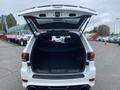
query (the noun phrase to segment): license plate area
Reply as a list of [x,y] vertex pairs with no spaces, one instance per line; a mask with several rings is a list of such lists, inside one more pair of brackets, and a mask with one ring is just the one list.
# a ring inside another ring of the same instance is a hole
[[65,90],[70,88],[67,86],[62,86],[60,87],[48,87],[48,89],[55,90]]

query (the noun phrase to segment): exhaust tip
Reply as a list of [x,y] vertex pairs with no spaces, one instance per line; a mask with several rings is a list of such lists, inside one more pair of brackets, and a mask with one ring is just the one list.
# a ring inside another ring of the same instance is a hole
[[88,80],[91,82],[95,81],[95,78],[93,78]]
[[22,79],[23,84],[24,83],[27,83],[28,81],[29,80]]

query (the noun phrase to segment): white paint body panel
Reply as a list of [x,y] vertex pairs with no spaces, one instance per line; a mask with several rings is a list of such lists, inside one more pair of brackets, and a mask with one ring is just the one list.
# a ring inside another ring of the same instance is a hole
[[[57,79],[59,80],[55,79],[57,80],[52,79],[54,80],[50,79],[33,79],[32,77],[34,73],[33,74],[31,67],[29,66],[28,68],[27,64],[29,61],[27,62],[22,62],[21,73],[21,79],[29,80],[28,81],[28,83],[22,83],[24,88],[26,88],[31,85],[40,86],[67,86],[82,85],[86,85],[86,84],[90,86],[91,87],[93,87],[95,85],[95,81],[91,82],[88,80],[96,77],[96,72],[95,61],[89,61],[89,66],[87,66],[85,67],[85,71],[82,73],[86,76],[84,78],[70,79]],[[35,39],[33,35],[29,42],[27,46],[25,48],[23,52],[25,52],[30,53],[32,49],[33,43],[34,45]],[[86,50],[86,52],[91,52],[93,51],[91,47],[85,38],[83,34],[81,38],[81,39],[83,43]]]
[[[90,63],[88,64],[90,65],[86,65],[85,68],[84,72],[81,72],[86,76],[83,78],[67,79],[57,79],[59,80],[51,79],[36,79],[32,78],[32,76],[34,73],[32,71],[31,66],[29,66],[26,64],[30,62],[30,60],[26,62],[22,62],[21,73],[21,79],[24,79],[29,81],[26,83],[21,83],[24,85],[22,86],[26,88],[31,85],[40,86],[67,86],[82,85],[86,85],[86,84],[90,86],[91,87],[93,87],[95,85],[95,81],[91,82],[88,80],[91,79],[96,78],[96,72],[95,61],[91,61],[85,60]],[[38,13],[41,12],[45,12],[43,11],[47,12],[48,10],[48,12],[56,10],[58,10],[65,11],[63,10],[70,11],[81,12],[81,14],[94,15],[96,13],[92,11],[91,11],[88,9],[77,7],[68,7],[64,6],[60,7],[55,7],[51,6],[49,7],[35,8],[24,11],[18,14],[22,16],[27,16],[32,15],[32,16],[40,14]],[[31,51],[35,41],[36,40],[34,36],[33,35],[27,45],[23,51],[25,53],[29,53],[29,56],[31,56]],[[89,52],[93,52],[93,50],[90,45],[86,39],[84,35],[82,35],[81,38],[81,40],[86,51],[86,53]],[[74,31],[72,32],[76,33],[80,35],[80,32],[76,32]]]
[[33,16],[41,12],[46,11],[44,12],[51,11],[73,11],[80,12],[87,15],[97,15],[97,12],[91,9],[79,6],[72,6],[68,5],[70,6],[66,5],[68,6],[64,5],[61,6],[57,5],[59,6],[49,5],[48,6],[34,7],[30,9],[25,10],[19,13],[18,12],[18,16],[30,16],[28,15]]

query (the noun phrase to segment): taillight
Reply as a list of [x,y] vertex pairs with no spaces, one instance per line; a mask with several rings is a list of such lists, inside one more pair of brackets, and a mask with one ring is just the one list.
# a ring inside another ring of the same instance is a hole
[[95,57],[95,53],[93,52],[89,52],[87,55],[88,60],[93,61]]
[[29,59],[29,55],[30,54],[26,53],[23,52],[21,56],[23,62],[24,61],[28,61]]

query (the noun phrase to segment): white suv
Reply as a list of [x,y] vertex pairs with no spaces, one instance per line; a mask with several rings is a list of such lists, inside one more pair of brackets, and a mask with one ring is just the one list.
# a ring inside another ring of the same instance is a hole
[[90,9],[83,7],[79,6],[65,5],[48,5],[46,6],[40,6],[35,8],[28,9],[19,13],[19,16],[23,16],[25,19],[30,28],[30,29],[33,34],[29,42],[23,51],[22,56],[22,61],[21,76],[23,87],[24,87],[28,90],[50,90],[67,89],[71,90],[75,89],[76,90],[78,89],[83,90],[88,90],[95,85],[96,72],[94,57],[95,55],[91,47],[86,39],[83,34],[82,34],[86,27],[92,15],[96,15],[96,12]]

